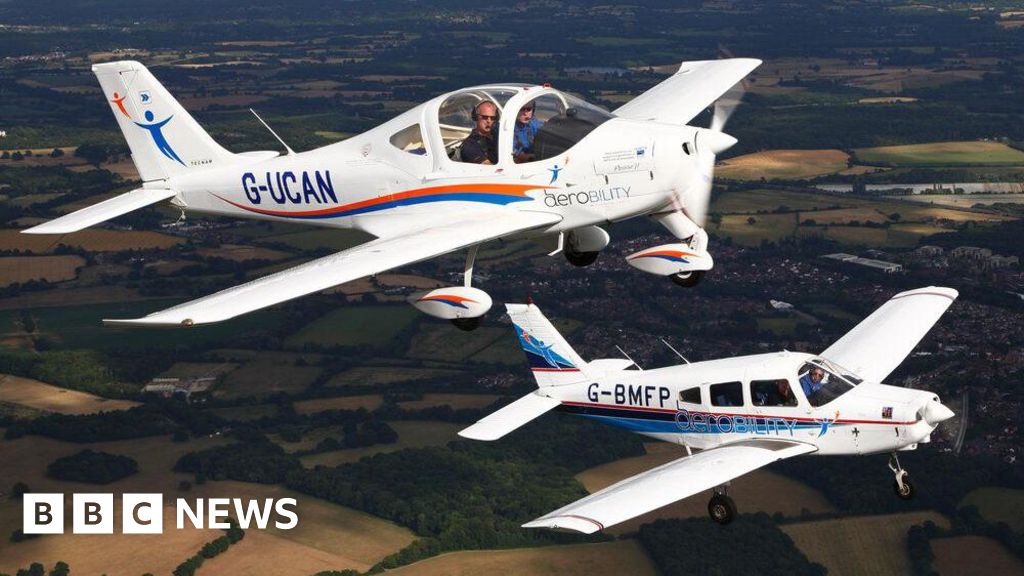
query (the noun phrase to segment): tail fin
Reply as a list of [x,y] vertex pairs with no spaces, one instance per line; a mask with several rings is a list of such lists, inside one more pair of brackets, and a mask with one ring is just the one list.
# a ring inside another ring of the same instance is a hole
[[507,311],[513,323],[519,342],[525,353],[530,367],[539,387],[571,384],[586,380],[584,373],[587,363],[576,353],[535,305],[531,304],[506,304]]
[[193,170],[210,168],[233,162],[234,155],[215,142],[142,64],[133,60],[98,64],[92,67],[131,150],[133,160],[143,181],[161,180]]

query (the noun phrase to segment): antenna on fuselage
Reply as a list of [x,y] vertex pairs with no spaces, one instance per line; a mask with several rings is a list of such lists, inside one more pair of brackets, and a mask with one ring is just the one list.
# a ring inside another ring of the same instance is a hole
[[616,344],[616,349],[627,359],[631,361],[640,371],[645,370],[632,358],[620,347]]
[[283,145],[286,150],[288,155],[294,155],[295,153],[283,140],[260,116],[256,113],[254,109],[250,108],[249,110],[264,127]]
[[673,352],[679,357],[687,363],[685,364],[690,364],[690,361],[684,356],[676,349],[664,338],[659,338],[663,344],[664,344]]

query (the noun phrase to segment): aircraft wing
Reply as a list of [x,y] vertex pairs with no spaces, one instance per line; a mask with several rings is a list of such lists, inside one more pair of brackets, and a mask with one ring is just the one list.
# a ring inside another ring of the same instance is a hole
[[93,225],[176,196],[176,191],[165,189],[145,189],[139,188],[109,199],[100,203],[90,206],[22,231],[25,234],[64,234],[78,231]]
[[675,74],[613,111],[616,116],[630,119],[655,121],[674,124],[685,124],[711,105],[736,84],[763,62],[756,59],[736,58],[719,60],[683,62]]
[[561,220],[560,216],[548,213],[505,210],[465,217],[458,221],[386,239],[379,239],[186,303],[136,319],[103,320],[110,325],[185,326],[218,322],[367,276],[519,232],[547,227]]
[[679,459],[626,479],[537,519],[523,525],[528,528],[541,527],[573,530],[585,533],[592,533],[641,515],[702,491],[708,490],[775,461],[816,451],[813,445],[782,440],[750,439],[707,450]]
[[958,292],[952,288],[936,287],[926,287],[897,294],[823,352],[821,356],[834,362],[870,382],[882,382],[912,351],[958,296]]

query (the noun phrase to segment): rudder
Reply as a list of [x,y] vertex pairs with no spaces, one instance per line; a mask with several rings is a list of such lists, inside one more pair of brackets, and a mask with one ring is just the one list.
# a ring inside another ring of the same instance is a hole
[[583,371],[587,364],[573,349],[535,305],[531,304],[505,304],[520,344],[526,355],[529,366],[537,382],[539,387],[571,384],[586,380]]
[[144,65],[134,61],[120,61],[93,65],[92,69],[97,78],[131,150],[133,160],[143,181],[162,180],[194,170],[221,166],[234,161],[234,155],[215,142],[208,134],[150,72]]

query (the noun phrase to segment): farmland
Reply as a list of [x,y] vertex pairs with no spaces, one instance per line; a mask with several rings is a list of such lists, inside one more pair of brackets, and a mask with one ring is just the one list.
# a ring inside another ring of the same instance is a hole
[[102,411],[123,410],[138,405],[136,402],[103,398],[98,396],[55,386],[27,378],[0,374],[0,404],[11,404],[37,410],[67,414],[89,414]]
[[1012,554],[999,542],[985,537],[969,535],[934,539],[930,541],[935,558],[932,565],[942,576],[969,576],[979,574],[1024,574],[1024,563]]
[[79,256],[63,255],[56,256],[22,257],[10,257],[0,258],[0,286],[26,282],[30,280],[44,280],[51,283],[75,279],[78,269],[84,265],[85,260]]
[[837,173],[847,169],[850,156],[841,150],[771,150],[732,158],[725,160],[715,173],[717,177],[734,180],[759,180],[763,178],[767,180],[779,179],[788,180],[797,180]]
[[855,149],[855,157],[857,161],[871,164],[904,167],[964,166],[1015,166],[1024,165],[1024,153],[999,142],[972,141],[970,142],[945,142]]
[[945,518],[934,512],[911,512],[900,514],[854,517],[781,525],[782,530],[788,534],[811,561],[823,564],[831,574],[839,576],[880,575],[900,575],[910,573],[910,561],[906,551],[907,532],[910,526],[924,523],[929,520],[942,527],[948,527],[949,523]]
[[309,469],[321,465],[329,467],[356,461],[364,457],[376,454],[392,452],[407,448],[416,448],[432,446],[442,446],[453,440],[458,439],[457,432],[466,426],[464,425],[442,422],[414,420],[415,421],[394,421],[388,423],[398,434],[398,441],[392,444],[379,444],[367,447],[346,449],[305,456],[301,458],[302,464]]

